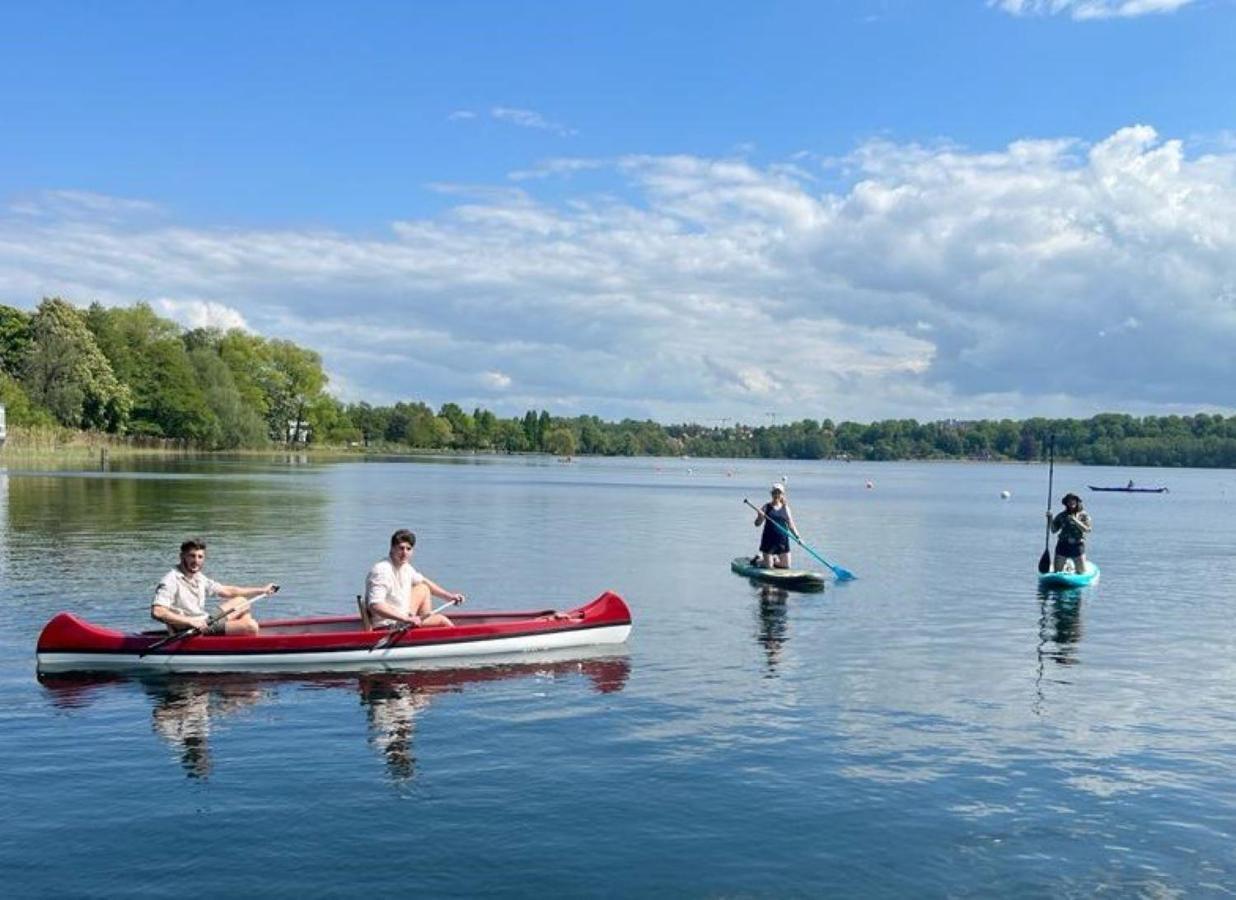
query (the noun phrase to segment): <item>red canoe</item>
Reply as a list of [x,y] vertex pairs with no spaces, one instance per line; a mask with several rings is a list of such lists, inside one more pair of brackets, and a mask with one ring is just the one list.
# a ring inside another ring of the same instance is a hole
[[605,592],[588,604],[557,616],[553,610],[518,612],[451,612],[453,627],[409,629],[392,638],[386,631],[365,631],[358,617],[323,617],[263,622],[259,636],[192,636],[149,649],[167,637],[166,631],[128,633],[92,624],[68,612],[59,613],[44,626],[37,643],[37,663],[39,672],[139,670],[196,672],[261,670],[316,671],[331,669],[380,669],[422,664],[436,660],[623,643],[631,631],[631,614],[625,602],[615,593]]

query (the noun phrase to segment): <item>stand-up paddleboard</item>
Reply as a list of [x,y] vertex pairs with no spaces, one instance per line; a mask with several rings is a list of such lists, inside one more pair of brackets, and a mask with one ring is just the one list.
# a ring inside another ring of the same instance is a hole
[[789,589],[806,590],[822,590],[825,585],[825,577],[822,573],[808,570],[777,568],[767,568],[753,565],[749,557],[738,557],[731,561],[731,570],[740,575],[765,583]]
[[1087,561],[1086,569],[1080,573],[1069,571],[1040,573],[1038,577],[1040,586],[1051,588],[1072,588],[1085,586],[1093,583],[1099,579],[1100,569],[1093,561]]

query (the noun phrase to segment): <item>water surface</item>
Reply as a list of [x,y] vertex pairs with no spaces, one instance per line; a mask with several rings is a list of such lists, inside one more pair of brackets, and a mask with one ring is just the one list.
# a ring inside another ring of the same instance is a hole
[[[1042,466],[476,458],[430,461],[317,462],[286,459],[113,463],[107,471],[0,470],[0,855],[7,891],[20,896],[346,895],[353,894],[656,896],[921,896],[1226,895],[1236,891],[1236,758],[1235,475],[1225,471],[1056,468],[1056,493],[1081,492],[1097,526],[1091,550],[1104,575],[1083,592],[1040,594],[1033,569],[1043,548],[1046,471]],[[208,539],[207,573],[230,584],[282,583],[262,616],[350,612],[368,566],[384,554],[389,532],[406,525],[419,533],[415,564],[446,587],[466,591],[474,608],[569,607],[613,588],[632,605],[636,628],[623,652],[560,654],[426,672],[37,681],[32,655],[39,627],[61,608],[119,628],[146,627],[149,596],[186,535]],[[762,501],[772,480],[784,480],[806,541],[860,577],[813,595],[765,590],[728,572],[729,560],[758,542],[743,496]],[[1170,486],[1168,495],[1096,494],[1083,487],[1133,479]]]

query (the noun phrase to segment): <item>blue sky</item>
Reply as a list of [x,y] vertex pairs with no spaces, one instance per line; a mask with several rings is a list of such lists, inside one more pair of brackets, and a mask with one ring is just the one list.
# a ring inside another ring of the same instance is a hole
[[31,309],[43,295],[123,305],[142,299],[185,324],[237,325],[318,349],[343,399],[453,401],[515,415],[525,409],[678,420],[1001,416],[1231,411],[1236,325],[1236,5],[1230,0],[826,0],[809,3],[39,3],[0,7],[0,302]]

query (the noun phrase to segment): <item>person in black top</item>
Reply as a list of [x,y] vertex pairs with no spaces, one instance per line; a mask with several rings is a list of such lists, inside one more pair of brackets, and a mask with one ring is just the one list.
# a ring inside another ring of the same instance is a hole
[[1085,557],[1085,538],[1091,532],[1093,524],[1089,514],[1083,509],[1080,497],[1073,493],[1068,493],[1061,499],[1065,509],[1054,516],[1049,510],[1047,514],[1051,532],[1059,534],[1054,556],[1054,570],[1058,572],[1063,571],[1066,563],[1071,560],[1078,574],[1085,572],[1087,565]]
[[785,497],[785,489],[782,483],[774,483],[771,488],[771,501],[762,506],[754,521],[755,526],[763,525],[758,556],[752,559],[752,564],[767,568],[789,568],[791,564],[790,539],[786,531],[798,538],[798,532]]

